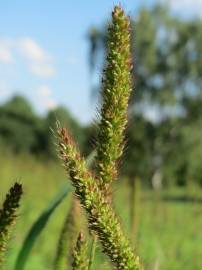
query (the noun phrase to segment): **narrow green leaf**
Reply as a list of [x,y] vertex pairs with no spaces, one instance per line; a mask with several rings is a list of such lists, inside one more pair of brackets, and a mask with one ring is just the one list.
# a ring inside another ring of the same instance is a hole
[[95,160],[96,154],[97,156],[97,152],[98,151],[94,150],[87,156],[86,161],[86,163],[87,167],[91,167],[93,163]]
[[91,270],[94,260],[96,251],[97,237],[94,233],[91,246],[90,255],[88,267],[88,270]]
[[68,185],[62,188],[62,189],[51,202],[48,206],[42,213],[32,226],[25,239],[21,249],[17,258],[14,270],[23,270],[25,267],[25,265],[32,249],[38,237],[46,225],[50,217],[53,213],[54,211],[57,207],[67,195],[71,191],[71,187]]

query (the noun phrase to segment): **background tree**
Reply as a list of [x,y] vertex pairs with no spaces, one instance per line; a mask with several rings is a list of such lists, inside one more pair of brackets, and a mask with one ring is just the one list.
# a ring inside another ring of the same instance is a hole
[[[149,175],[151,179],[156,170],[160,170],[162,175],[162,179],[165,183],[174,182],[184,185],[189,177],[189,171],[199,171],[199,168],[194,161],[190,161],[192,149],[195,158],[201,156],[202,152],[202,148],[194,149],[194,145],[199,144],[199,138],[193,134],[198,127],[201,121],[196,121],[195,114],[200,114],[201,79],[202,51],[201,43],[202,35],[202,23],[198,18],[194,18],[187,20],[172,16],[167,6],[157,5],[150,8],[141,8],[135,18],[131,18],[133,36],[132,41],[134,69],[134,89],[131,101],[131,107],[130,112],[135,112],[135,117],[132,118],[131,123],[134,129],[133,134],[133,140],[129,139],[129,149],[131,149],[131,153],[126,163],[125,171],[141,176],[142,164],[150,163],[149,170],[146,174]],[[91,68],[98,68],[104,64],[100,56],[106,51],[106,33],[105,26],[101,29],[94,30],[93,43],[91,35],[89,40],[91,45],[90,55],[91,61]],[[143,150],[149,146],[150,152],[150,160]],[[134,161],[135,155],[139,156],[139,163]],[[139,140],[139,135],[140,131],[138,129],[142,130],[141,143]],[[131,147],[132,141],[137,142],[134,148]],[[147,129],[149,120],[152,128]],[[187,125],[187,119],[191,125],[189,129]],[[142,123],[139,127],[140,117]],[[182,157],[182,150],[185,154]],[[148,177],[144,177],[145,182]]]
[[13,98],[0,107],[0,139],[1,143],[10,149],[17,153],[20,152],[29,152],[34,153],[40,151],[39,147],[38,140],[40,136],[41,128],[41,122],[39,118],[34,113],[31,106],[28,101],[24,98],[20,96],[14,96]]
[[76,119],[74,119],[67,109],[61,106],[60,106],[55,109],[56,110],[51,110],[48,114],[45,120],[45,132],[46,136],[47,152],[50,154],[55,157],[56,156],[52,133],[50,132],[51,128],[55,127],[56,120],[59,120],[61,124],[65,127],[69,129],[71,129],[72,135],[73,136],[78,139],[76,140],[83,151],[83,148],[85,137],[83,130],[79,123],[78,123]]

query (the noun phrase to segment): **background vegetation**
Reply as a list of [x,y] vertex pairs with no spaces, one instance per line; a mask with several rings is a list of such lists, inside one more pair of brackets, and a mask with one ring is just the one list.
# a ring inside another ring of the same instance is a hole
[[[129,123],[126,137],[127,141],[121,173],[117,182],[114,186],[116,193],[115,203],[117,211],[122,219],[126,222],[125,229],[129,231],[131,214],[129,208],[132,188],[135,182],[136,193],[135,198],[135,218],[134,233],[131,238],[138,250],[145,264],[145,269],[169,269],[178,270],[201,269],[202,215],[202,199],[201,195],[202,177],[202,137],[200,132],[202,123],[202,93],[201,89],[202,67],[202,23],[199,19],[183,20],[172,16],[164,6],[156,6],[151,9],[142,9],[136,19],[132,19],[134,38],[131,45],[134,49],[134,89],[129,112]],[[97,130],[94,125],[83,126],[70,114],[66,108],[59,107],[45,116],[41,116],[35,113],[31,105],[24,97],[15,96],[0,106],[0,164],[1,194],[5,193],[16,178],[23,182],[25,187],[25,195],[12,249],[9,252],[8,269],[12,269],[17,255],[28,230],[33,222],[56,192],[65,182],[65,176],[57,161],[50,127],[54,127],[56,117],[60,119],[61,123],[70,129],[85,157],[92,151]],[[32,270],[50,268],[53,263],[50,259],[50,254],[55,254],[58,232],[62,227],[64,216],[68,209],[69,203],[68,199],[60,205],[35,246],[27,269]],[[89,29],[89,37],[90,51],[89,60],[92,77],[106,63],[102,61],[106,46],[106,27]],[[101,254],[97,254],[94,267],[102,270],[103,264],[107,265]],[[93,93],[98,95],[99,85],[92,85]]]

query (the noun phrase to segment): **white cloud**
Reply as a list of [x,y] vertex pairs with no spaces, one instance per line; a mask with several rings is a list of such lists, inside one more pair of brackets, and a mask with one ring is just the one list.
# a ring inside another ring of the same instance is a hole
[[47,78],[52,77],[56,74],[52,61],[53,60],[46,50],[43,49],[36,41],[29,37],[22,37],[24,38],[12,39],[4,38],[0,38],[0,62],[7,63],[12,63],[14,59],[13,56],[13,51],[15,50],[20,57],[26,61],[26,64],[31,73],[40,77]]
[[31,63],[29,67],[32,73],[38,76],[45,78],[53,77],[55,74],[55,69],[50,65],[46,63]]
[[43,102],[43,104],[45,108],[46,109],[50,110],[54,110],[58,105],[56,101],[52,98],[50,98],[46,100]]
[[47,85],[43,84],[45,85],[41,85],[36,89],[38,97],[38,101],[45,110],[54,110],[58,105],[58,104],[54,97],[53,97],[51,88]]
[[23,56],[24,56],[28,63],[29,68],[32,73],[38,76],[46,78],[53,77],[55,74],[55,70],[51,62],[52,58],[38,43],[31,38],[29,37],[25,37],[27,38],[22,38],[18,40],[18,46],[19,50]]
[[11,46],[10,41],[5,38],[0,38],[0,62],[7,63],[12,63],[13,59],[13,58],[11,50]]
[[202,16],[202,0],[164,0],[165,3],[169,3],[171,9],[177,12],[186,13]]
[[25,37],[27,38],[23,38],[19,39],[19,48],[21,52],[25,57],[26,58],[30,61],[37,62],[46,62],[50,57],[40,46],[37,42],[32,39],[33,38]]
[[50,97],[52,92],[49,86],[47,85],[42,85],[38,87],[37,92],[40,97]]
[[4,47],[0,46],[0,62],[9,63],[11,63],[13,60],[12,55],[9,49],[8,49]]

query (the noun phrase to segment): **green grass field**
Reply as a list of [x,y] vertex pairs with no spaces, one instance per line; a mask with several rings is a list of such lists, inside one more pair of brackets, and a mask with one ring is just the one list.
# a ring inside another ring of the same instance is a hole
[[[139,190],[136,208],[136,233],[131,239],[143,262],[146,270],[202,270],[202,191],[196,188],[192,187],[188,189],[170,189],[159,194],[151,191],[147,191]],[[63,186],[66,180],[63,170],[58,163],[38,161],[26,156],[16,158],[8,154],[1,154],[0,161],[1,166],[0,175],[1,183],[0,195],[2,201],[10,185],[16,180],[22,182],[25,190],[17,226],[11,241],[9,253],[7,259],[7,265],[6,269],[12,270],[17,255],[24,239],[33,222],[48,204],[53,197]],[[40,236],[33,250],[28,264],[26,270],[40,270],[51,269],[56,247],[57,241],[62,224],[69,207],[69,197],[63,201],[51,218],[46,228]],[[115,207],[125,230],[129,230],[129,191],[125,181],[122,180],[114,186]],[[102,255],[97,254],[93,269],[104,269],[104,264],[107,268],[107,259],[103,259]]]

